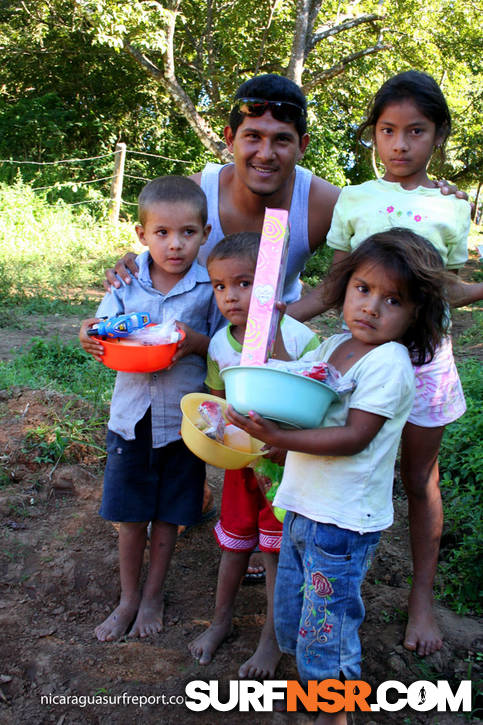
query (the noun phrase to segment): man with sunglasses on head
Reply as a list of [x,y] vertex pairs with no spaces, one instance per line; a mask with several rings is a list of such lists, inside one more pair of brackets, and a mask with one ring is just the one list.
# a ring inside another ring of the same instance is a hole
[[[236,93],[234,103],[224,135],[228,150],[233,154],[234,162],[227,164],[208,163],[202,172],[191,176],[205,191],[208,201],[208,222],[212,228],[209,238],[200,251],[199,261],[203,264],[214,245],[226,235],[246,231],[261,232],[266,207],[289,209],[290,235],[284,302],[291,303],[300,298],[301,288],[299,277],[308,258],[325,241],[339,189],[298,165],[303,157],[308,144],[306,99],[300,88],[291,80],[276,74],[265,74],[251,79],[242,84]],[[130,279],[126,267],[136,274],[135,255],[129,252],[116,266],[115,270],[106,270],[106,285],[121,286],[115,272],[128,283]]]
[[[285,302],[292,303],[300,298],[301,286],[299,277],[307,260],[324,242],[331,223],[333,210],[340,190],[299,165],[309,142],[309,137],[306,131],[307,103],[302,90],[288,78],[275,74],[264,74],[245,81],[237,90],[224,135],[228,149],[233,155],[233,162],[226,164],[207,163],[203,171],[191,176],[205,191],[208,201],[208,222],[212,228],[209,238],[200,251],[199,262],[204,264],[212,247],[226,235],[246,231],[261,232],[266,207],[289,209],[290,235],[286,280],[283,297]],[[105,288],[120,287],[119,277],[129,284],[131,280],[128,269],[136,276],[138,271],[134,253],[127,253],[113,268],[106,271]],[[315,293],[312,304],[290,309],[292,315],[303,320],[319,312],[315,308],[321,305]],[[439,185],[443,194],[454,193],[461,198],[467,198],[466,194],[440,180]]]
[[248,80],[238,89],[224,134],[228,149],[233,155],[233,163],[223,165],[208,163],[202,172],[194,177],[208,197],[209,221],[213,228],[207,243],[201,251],[202,264],[209,253],[211,245],[227,234],[244,231],[261,232],[266,207],[289,209],[290,235],[284,301],[290,303],[300,298],[301,288],[299,277],[308,258],[324,242],[331,222],[333,209],[339,193],[338,189],[299,165],[309,142],[307,131],[307,106],[304,94],[296,84],[283,76],[268,74]]

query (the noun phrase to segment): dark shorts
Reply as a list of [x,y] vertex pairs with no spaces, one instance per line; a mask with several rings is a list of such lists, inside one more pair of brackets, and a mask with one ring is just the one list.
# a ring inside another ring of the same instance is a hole
[[181,439],[160,448],[152,448],[151,414],[149,408],[147,414],[136,424],[134,440],[127,441],[109,429],[106,440],[108,454],[104,476],[103,497],[99,513],[105,520],[120,522],[140,522],[157,520],[179,525],[191,525],[199,522],[201,515],[205,474],[205,464],[188,449]]

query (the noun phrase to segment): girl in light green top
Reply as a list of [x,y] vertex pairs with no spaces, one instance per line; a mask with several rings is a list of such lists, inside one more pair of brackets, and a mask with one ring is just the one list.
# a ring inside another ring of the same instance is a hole
[[[359,128],[359,139],[369,130],[375,151],[384,167],[383,178],[344,188],[336,204],[327,241],[334,250],[334,264],[341,261],[369,235],[395,227],[407,228],[427,238],[439,252],[446,267],[456,273],[448,293],[452,306],[462,306],[483,298],[483,284],[467,284],[458,280],[457,273],[467,259],[467,237],[470,224],[470,205],[466,201],[441,194],[428,177],[427,168],[433,153],[438,150],[442,153],[451,129],[451,118],[446,101],[437,83],[425,73],[409,71],[393,76],[378,90],[370,107],[367,119]],[[403,645],[421,655],[431,654],[442,647],[442,640],[432,609],[432,590],[436,570],[443,519],[442,503],[439,488],[438,454],[445,425],[459,418],[465,411],[465,401],[453,358],[450,340],[448,336],[438,349],[432,362],[416,367],[416,396],[414,406],[403,433],[401,460],[401,474],[408,497],[410,530],[414,569],[412,588],[409,598],[409,617]],[[304,311],[289,309],[290,314],[305,319],[324,310],[322,285],[306,298]]]

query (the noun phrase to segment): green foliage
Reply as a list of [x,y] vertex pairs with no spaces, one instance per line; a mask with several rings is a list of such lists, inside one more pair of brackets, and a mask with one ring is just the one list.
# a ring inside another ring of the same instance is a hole
[[40,425],[33,429],[29,430],[26,435],[24,441],[23,452],[31,454],[36,454],[33,458],[34,462],[41,463],[55,463],[64,460],[64,453],[69,444],[69,439],[63,436],[59,426],[52,430],[52,427],[48,425]]
[[88,421],[77,418],[69,417],[69,406],[66,406],[61,415],[57,415],[53,424],[45,423],[27,431],[22,449],[24,453],[35,454],[33,460],[39,464],[48,463],[56,464],[60,462],[67,461],[72,457],[73,444],[80,444],[83,449],[87,447],[94,450],[99,457],[105,457],[105,450],[95,443],[94,439],[100,428],[104,429],[106,421],[104,415]]
[[85,353],[77,343],[64,343],[58,338],[46,341],[40,338],[33,338],[33,343],[28,351],[20,353],[14,360],[7,362],[0,362],[0,390],[14,386],[28,386],[35,389],[48,387],[80,395],[102,408],[109,400],[116,374]]
[[440,578],[440,597],[459,613],[482,613],[482,597],[483,584],[481,565],[483,546],[481,535],[483,523],[483,420],[481,414],[481,401],[483,397],[483,369],[479,361],[470,359],[458,366],[467,401],[467,411],[464,416],[447,428],[443,440],[440,459],[441,483],[445,515],[445,523],[441,549]]
[[[33,0],[29,3],[0,3],[0,61],[2,65],[2,86],[0,90],[0,158],[51,160],[63,157],[88,157],[112,150],[117,140],[125,141],[129,147],[169,157],[165,159],[143,159],[129,164],[129,175],[151,178],[162,173],[191,173],[199,169],[209,155],[187,121],[185,104],[165,76],[170,21],[175,17],[172,68],[176,81],[214,132],[221,135],[236,87],[251,75],[266,72],[287,73],[300,6],[292,0],[249,0],[232,4],[221,0],[184,0],[166,3],[123,0],[81,0],[77,2]],[[342,23],[372,14],[378,17],[340,32],[334,32],[307,48],[302,82],[309,98],[309,128],[311,140],[304,163],[316,173],[337,184],[362,181],[373,175],[369,157],[355,148],[354,132],[373,93],[389,75],[411,67],[428,71],[441,83],[454,115],[454,134],[449,147],[446,167],[437,171],[468,185],[481,177],[482,116],[480,22],[477,5],[471,0],[434,0],[430,3],[417,0],[378,1],[313,0],[314,28],[334,31]],[[113,173],[106,161],[76,167],[76,178],[86,180]],[[55,167],[58,177],[42,168],[42,178],[30,167],[20,167],[26,179],[72,181],[68,171]],[[126,179],[125,199],[132,200],[139,189],[139,181]],[[0,177],[10,181],[19,167],[0,164]],[[83,200],[84,190],[68,188],[71,195]],[[137,62],[130,50],[138,51]],[[106,194],[107,180],[101,190]]]
[[99,225],[86,209],[74,211],[62,202],[52,205],[23,183],[19,182],[10,187],[0,184],[0,300],[4,306],[30,302],[38,307],[40,300],[64,299],[73,302],[85,301],[87,289],[93,286],[100,290],[105,269],[118,259],[123,250],[132,249],[134,242],[133,228],[129,225],[121,225],[117,233],[109,224]]
[[0,491],[5,488],[7,488],[10,484],[12,479],[9,475],[6,470],[0,468]]
[[[483,308],[475,308],[472,313],[473,324],[465,330],[462,334],[458,335],[456,346],[456,348],[466,345],[478,345],[481,341],[481,336],[483,328]],[[475,281],[483,281],[477,279],[477,273],[473,276],[476,277]],[[481,272],[479,272],[480,276]]]
[[[58,0],[48,3],[38,0],[27,5],[23,3],[0,3],[0,60],[2,68],[2,83],[0,89],[0,159],[16,161],[54,162],[63,159],[81,158],[80,162],[47,166],[0,162],[0,181],[11,183],[21,174],[21,178],[38,186],[58,185],[47,194],[50,202],[61,198],[70,203],[89,202],[90,208],[101,217],[106,210],[102,200],[108,198],[113,168],[113,157],[87,159],[112,152],[117,141],[122,140],[130,147],[176,159],[192,160],[194,166],[165,159],[143,157],[142,162],[132,157],[126,168],[127,175],[149,178],[166,173],[193,173],[207,156],[201,144],[184,119],[173,112],[167,95],[158,84],[149,81],[144,71],[125,53],[108,43],[107,33],[101,43],[96,41],[96,6],[103,3],[74,3]],[[125,178],[124,199],[134,202],[143,180]],[[119,3],[119,11],[132,16],[133,6],[143,6],[143,13],[152,3]],[[139,32],[131,39],[140,44]]]
[[312,286],[314,286],[326,276],[331,264],[333,256],[333,249],[325,245],[324,245],[315,252],[306,263],[302,277],[304,282]]

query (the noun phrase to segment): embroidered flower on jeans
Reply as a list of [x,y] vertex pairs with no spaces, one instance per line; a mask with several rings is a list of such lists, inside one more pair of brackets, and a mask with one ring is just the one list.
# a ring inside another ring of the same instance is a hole
[[325,623],[322,629],[323,629],[324,632],[329,633],[330,633],[333,627],[333,625],[328,623]]
[[305,638],[307,634],[307,629],[306,629],[302,627],[302,628],[299,629],[299,633],[301,637]]
[[317,571],[312,574],[312,583],[315,591],[318,596],[323,597],[330,597],[333,593],[333,589],[331,584],[325,575],[320,572],[321,571]]

